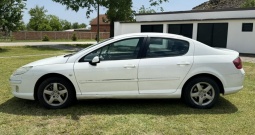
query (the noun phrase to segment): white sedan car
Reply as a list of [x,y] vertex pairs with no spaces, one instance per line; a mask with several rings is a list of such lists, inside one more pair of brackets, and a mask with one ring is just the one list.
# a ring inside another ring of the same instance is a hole
[[218,100],[220,93],[225,95],[235,93],[242,89],[245,73],[242,67],[242,63],[238,52],[226,49],[213,48],[192,39],[177,35],[169,34],[143,33],[131,34],[118,36],[89,47],[74,54],[59,56],[40,60],[26,65],[16,70],[10,78],[10,82],[12,87],[12,92],[15,97],[32,100],[38,100],[44,107],[57,109],[66,107],[70,105],[77,99],[120,98],[130,99],[135,98],[183,98],[187,105],[197,108],[211,108]]

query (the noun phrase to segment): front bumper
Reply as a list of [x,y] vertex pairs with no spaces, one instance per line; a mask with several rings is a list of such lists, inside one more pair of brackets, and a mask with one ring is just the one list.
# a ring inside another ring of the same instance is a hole
[[33,80],[32,82],[32,76],[31,78],[19,75],[17,76],[11,76],[10,80],[9,80],[11,87],[12,90],[12,94],[16,97],[24,99],[32,100],[36,100],[34,98],[34,84],[35,84]]

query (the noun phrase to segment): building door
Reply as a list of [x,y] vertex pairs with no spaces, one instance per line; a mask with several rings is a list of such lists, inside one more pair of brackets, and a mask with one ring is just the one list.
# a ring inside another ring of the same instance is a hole
[[180,35],[182,35],[186,37],[192,38],[193,32],[193,24],[169,24],[168,27],[168,33]]
[[228,29],[228,23],[199,23],[198,26],[197,40],[212,47],[216,47],[225,48],[227,47],[227,43]]

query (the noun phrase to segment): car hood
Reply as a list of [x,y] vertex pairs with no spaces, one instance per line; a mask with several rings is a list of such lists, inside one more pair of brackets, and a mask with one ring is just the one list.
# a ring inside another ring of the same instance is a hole
[[69,57],[65,57],[65,55],[60,55],[62,56],[57,56],[44,59],[33,62],[26,65],[24,66],[36,66],[45,65],[58,64],[62,64],[66,63]]

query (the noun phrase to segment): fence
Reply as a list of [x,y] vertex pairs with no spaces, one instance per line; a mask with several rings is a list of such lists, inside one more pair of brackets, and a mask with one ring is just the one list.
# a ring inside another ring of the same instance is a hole
[[[56,31],[23,31],[21,32],[12,32],[12,35],[15,40],[42,40],[44,36],[48,35],[47,36],[51,39],[49,40],[63,40],[63,39],[67,40],[71,40],[74,33],[78,39],[85,39],[94,40],[96,37],[97,33],[95,32],[79,32],[73,31],[75,32]],[[100,32],[100,39],[106,39],[110,37],[110,33],[108,32]]]

